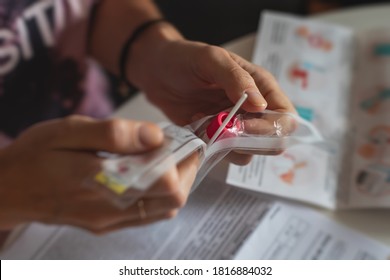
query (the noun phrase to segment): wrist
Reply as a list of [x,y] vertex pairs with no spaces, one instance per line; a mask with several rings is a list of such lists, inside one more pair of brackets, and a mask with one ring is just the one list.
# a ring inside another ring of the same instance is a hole
[[100,0],[96,6],[90,24],[90,34],[88,42],[88,51],[102,66],[115,75],[119,75],[118,62],[119,56],[121,49],[129,35],[132,32],[142,23],[150,20],[163,17],[155,4],[153,0]]
[[184,38],[176,28],[167,21],[160,21],[143,32],[134,42],[127,51],[129,52],[126,61],[126,76],[127,80],[137,87],[143,89],[146,81],[152,70],[158,67],[163,54],[161,51],[164,47],[173,42],[184,40]]

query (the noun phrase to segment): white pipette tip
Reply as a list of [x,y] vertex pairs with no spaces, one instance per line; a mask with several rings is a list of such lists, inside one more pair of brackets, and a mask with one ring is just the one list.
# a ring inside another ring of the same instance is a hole
[[237,112],[248,97],[248,94],[244,92],[244,93],[232,109],[226,118],[218,129],[214,134],[210,141],[209,141],[207,146],[209,146],[215,142],[215,141],[219,136],[222,131],[230,121]]

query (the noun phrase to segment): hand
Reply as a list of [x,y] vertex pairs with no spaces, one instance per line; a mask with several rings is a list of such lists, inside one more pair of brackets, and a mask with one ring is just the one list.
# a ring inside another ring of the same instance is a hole
[[[130,56],[128,67],[129,79],[137,86],[144,91],[149,100],[160,108],[171,120],[180,125],[185,125],[202,116],[217,113],[234,105],[245,91],[249,96],[242,108],[249,112],[258,112],[267,109],[283,112],[295,112],[294,107],[282,91],[274,78],[269,72],[222,48],[201,43],[185,40],[167,24],[161,24],[148,32],[136,43]],[[242,161],[237,163],[246,164],[250,157],[241,157]]]
[[104,151],[122,154],[139,154],[159,147],[163,141],[162,131],[156,126],[152,124],[116,119],[112,120],[98,121],[85,117],[73,116],[68,118],[41,123],[27,130],[7,148],[0,151],[0,229],[9,229],[21,223],[36,221],[51,224],[65,224],[80,227],[96,233],[102,233],[126,227],[151,223],[174,216],[180,207],[184,205],[197,171],[198,156],[195,154],[167,172],[142,197],[145,213],[141,213],[136,204],[122,210],[116,207],[100,192],[87,187],[85,182],[97,173],[101,165],[101,159],[96,156],[96,151]]

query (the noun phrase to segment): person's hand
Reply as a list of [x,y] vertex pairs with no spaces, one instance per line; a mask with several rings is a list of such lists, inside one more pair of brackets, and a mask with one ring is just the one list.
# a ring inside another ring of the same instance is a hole
[[51,224],[65,224],[80,227],[96,233],[102,233],[126,227],[151,223],[174,216],[180,207],[184,205],[196,174],[199,157],[195,154],[167,172],[141,198],[143,203],[142,210],[136,203],[124,210],[116,207],[100,192],[86,186],[86,180],[90,179],[99,171],[102,159],[96,156],[96,151],[104,151],[121,154],[139,154],[159,147],[163,141],[163,135],[161,129],[152,124],[118,119],[99,121],[86,117],[74,116],[67,118],[41,123],[27,130],[8,147],[0,151],[0,230],[11,228],[19,224],[34,221]]
[[144,91],[149,100],[156,105],[172,120],[177,124],[184,125],[190,123],[199,113],[208,115],[217,113],[232,106],[237,102],[245,91],[249,96],[242,108],[249,112],[258,112],[267,109],[282,112],[295,112],[293,105],[282,91],[274,78],[269,72],[222,48],[201,43],[185,40],[178,34],[174,35],[163,29],[164,33],[170,33],[163,38],[158,28],[170,28],[161,23],[147,33],[136,42],[129,56],[128,67],[129,80]]
[[[232,106],[237,102],[244,92],[248,93],[249,97],[242,107],[247,112],[258,112],[266,109],[282,112],[295,112],[293,105],[282,91],[274,78],[269,72],[222,48],[201,43],[185,40],[167,24],[160,24],[143,35],[133,47],[128,63],[129,80],[145,92],[148,99],[162,110],[171,120],[180,125],[185,125],[200,117],[217,113]],[[248,162],[248,157],[241,157],[243,163]]]

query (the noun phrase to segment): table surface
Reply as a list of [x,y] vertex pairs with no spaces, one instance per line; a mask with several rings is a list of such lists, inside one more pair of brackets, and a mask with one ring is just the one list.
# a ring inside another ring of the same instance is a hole
[[[390,246],[390,210],[384,209],[354,210],[332,211],[321,209],[317,209],[321,212],[344,225],[361,232],[377,240],[385,243]],[[374,5],[322,14],[313,18],[350,27],[357,31],[362,31],[380,27],[386,27],[390,28],[390,4],[384,5]],[[148,103],[143,95],[138,95],[117,111],[116,116],[121,117],[158,122],[167,118],[155,107]],[[225,48],[238,54],[251,61],[255,39],[255,34],[251,34],[235,40],[224,45]],[[226,167],[219,167],[220,171],[212,173],[224,176],[223,169]]]

